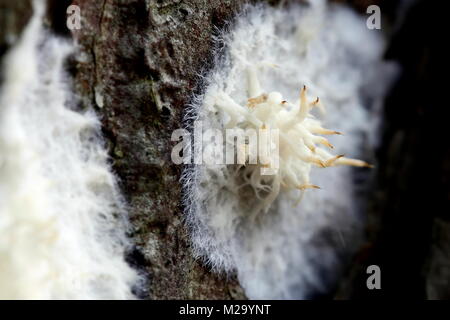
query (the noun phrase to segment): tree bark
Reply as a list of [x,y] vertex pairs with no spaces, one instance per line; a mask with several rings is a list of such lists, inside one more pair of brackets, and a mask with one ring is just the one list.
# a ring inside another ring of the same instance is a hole
[[129,214],[133,229],[130,235],[135,243],[135,250],[129,254],[129,261],[140,269],[147,277],[146,291],[137,294],[153,299],[223,299],[244,298],[243,292],[235,279],[221,277],[212,273],[193,257],[186,228],[183,223],[182,192],[179,181],[182,167],[172,163],[170,157],[172,145],[171,136],[172,131],[182,126],[183,111],[195,92],[199,73],[211,59],[213,30],[228,20],[243,1],[200,1],[196,0],[178,1],[129,0],[125,1],[102,0],[89,2],[72,1],[81,8],[82,28],[72,33],[79,46],[75,78],[77,91],[82,98],[82,107],[94,107],[102,118],[103,130],[111,155],[114,169],[120,180],[121,188],[129,205]]

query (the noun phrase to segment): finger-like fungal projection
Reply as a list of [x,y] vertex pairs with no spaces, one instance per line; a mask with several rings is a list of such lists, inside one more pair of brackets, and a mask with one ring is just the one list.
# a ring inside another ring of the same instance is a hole
[[[342,155],[333,155],[324,148],[333,149],[333,145],[324,137],[319,135],[340,135],[340,132],[323,128],[321,122],[310,113],[313,108],[325,109],[319,98],[313,99],[308,99],[306,85],[300,91],[298,103],[290,103],[282,98],[281,93],[275,91],[267,93],[262,92],[260,84],[254,68],[249,68],[248,75],[249,97],[245,106],[241,106],[223,91],[219,93],[214,105],[218,111],[222,111],[229,119],[225,126],[229,128],[235,126],[241,129],[244,134],[249,129],[266,131],[276,129],[279,136],[272,149],[278,151],[271,155],[279,165],[273,173],[264,175],[261,171],[261,167],[270,168],[274,159],[263,164],[251,164],[248,160],[248,142],[238,147],[246,161],[244,165],[237,168],[245,183],[251,185],[258,196],[265,194],[261,202],[266,212],[281,190],[292,190],[321,189],[316,185],[310,182],[310,172],[312,167],[324,168],[339,165],[348,165],[360,167],[372,167],[366,162],[355,159],[347,158]],[[257,212],[261,209],[257,206]],[[261,143],[257,146],[261,148]]]

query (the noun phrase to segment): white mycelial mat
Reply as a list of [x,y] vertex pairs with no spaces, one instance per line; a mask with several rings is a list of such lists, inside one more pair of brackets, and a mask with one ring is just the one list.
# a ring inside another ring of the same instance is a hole
[[122,299],[133,298],[132,287],[138,279],[137,274],[126,262],[124,255],[128,243],[124,233],[127,226],[124,206],[113,175],[107,162],[107,156],[100,134],[100,124],[94,112],[79,113],[70,109],[66,104],[74,98],[65,80],[63,64],[71,50],[70,44],[45,33],[41,26],[44,12],[44,1],[36,0],[34,4],[34,15],[17,44],[7,53],[2,67],[4,80],[0,93],[0,299]]
[[[323,127],[341,132],[344,136],[330,136],[329,141],[335,147],[331,154],[373,161],[372,154],[377,142],[382,100],[389,83],[395,72],[395,67],[382,61],[385,44],[381,32],[367,29],[365,17],[358,16],[351,9],[335,5],[328,5],[323,1],[313,1],[307,6],[294,5],[287,9],[279,9],[265,6],[251,7],[217,40],[219,47],[216,66],[205,78],[205,94],[196,98],[187,116],[188,122],[201,121],[204,130],[213,129],[223,130],[231,121],[238,125],[252,120],[230,109],[232,102],[246,109],[254,93],[280,93],[258,99],[274,101],[281,98],[289,102],[289,110],[293,110],[298,103],[300,89],[305,85],[308,89],[308,98],[319,97],[326,110],[326,114],[310,110]],[[249,298],[306,298],[326,291],[340,271],[340,257],[353,250],[361,230],[361,214],[358,209],[361,200],[355,197],[353,168],[341,166],[323,168],[304,166],[296,167],[303,183],[311,184],[297,191],[281,187],[274,202],[269,201],[270,208],[259,208],[262,200],[255,195],[254,186],[243,186],[241,177],[236,177],[236,167],[231,165],[200,165],[190,166],[184,173],[186,216],[196,254],[218,272],[236,273]],[[261,92],[250,87],[256,82],[249,82],[249,72],[260,84]],[[304,148],[301,140],[291,142]],[[311,185],[320,186],[322,190],[310,189]]]

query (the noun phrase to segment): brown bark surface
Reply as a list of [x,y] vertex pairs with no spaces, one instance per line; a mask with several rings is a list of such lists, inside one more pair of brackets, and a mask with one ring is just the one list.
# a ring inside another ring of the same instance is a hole
[[94,106],[102,117],[104,134],[107,139],[113,162],[113,167],[118,176],[129,207],[129,214],[133,229],[131,235],[137,247],[130,255],[130,262],[139,266],[148,277],[147,291],[140,294],[153,299],[219,299],[244,298],[243,291],[235,280],[222,278],[212,273],[193,258],[186,229],[184,225],[181,203],[182,193],[179,181],[182,167],[172,163],[170,156],[174,143],[170,140],[172,131],[181,127],[183,111],[196,89],[199,73],[211,57],[212,37],[215,27],[220,27],[226,20],[231,18],[241,1],[197,1],[149,1],[135,0],[119,1],[106,0],[102,1],[73,1],[81,7],[82,19],[82,29],[73,33],[83,57],[76,62],[76,80],[77,90],[83,99],[83,107]]

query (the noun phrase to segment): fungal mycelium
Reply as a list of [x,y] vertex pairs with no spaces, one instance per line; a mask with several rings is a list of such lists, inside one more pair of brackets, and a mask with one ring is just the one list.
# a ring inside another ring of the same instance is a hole
[[100,133],[100,122],[93,111],[79,112],[70,107],[74,96],[64,70],[64,63],[73,50],[71,44],[51,34],[44,29],[45,1],[35,0],[33,4],[34,14],[17,43],[6,53],[2,71],[4,76],[0,96],[0,299],[124,299],[135,298],[131,288],[140,281],[137,273],[126,262],[124,256],[130,244],[125,234],[128,227],[125,206],[108,162],[108,157]]

